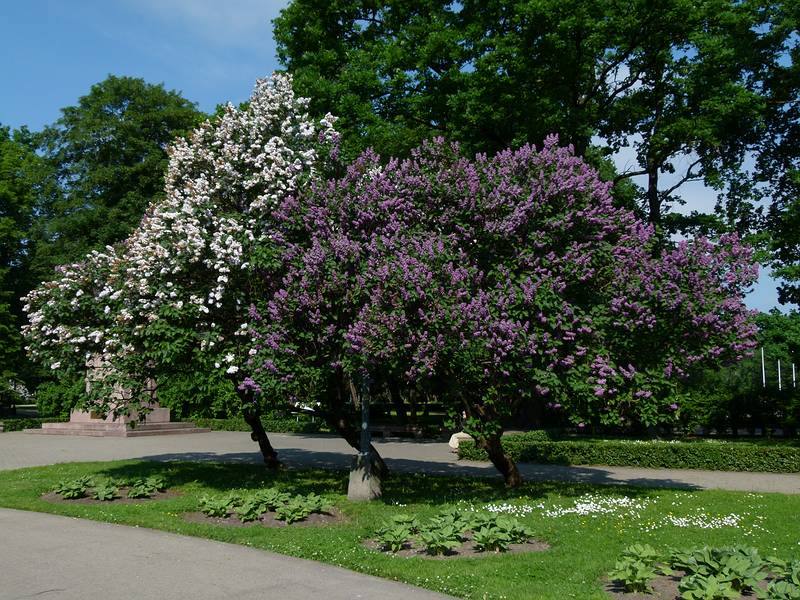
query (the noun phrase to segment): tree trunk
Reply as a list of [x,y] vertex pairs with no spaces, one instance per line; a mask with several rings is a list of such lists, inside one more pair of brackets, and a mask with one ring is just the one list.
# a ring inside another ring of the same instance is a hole
[[398,421],[404,425],[408,423],[408,418],[403,398],[400,391],[400,387],[395,379],[390,376],[387,381],[387,388],[393,406],[397,414]]
[[648,207],[648,221],[656,227],[659,227],[661,222],[661,204],[658,191],[658,166],[649,166],[647,195]]
[[[350,396],[349,386],[342,379],[341,374],[337,373],[334,377],[329,378],[328,401],[329,410],[324,415],[326,423],[335,431],[354,449],[361,452],[360,429],[354,425],[349,416],[345,406]],[[372,460],[371,468],[381,479],[385,479],[389,472],[388,467],[372,443],[369,449]]]
[[480,445],[487,453],[492,463],[500,472],[503,475],[506,485],[511,488],[517,487],[522,484],[522,479],[518,469],[514,461],[504,453],[501,442],[501,434],[497,434],[480,440]]
[[251,428],[251,439],[258,443],[265,464],[272,469],[278,468],[281,464],[278,458],[277,453],[270,443],[266,432],[260,419],[260,415],[256,412],[243,412],[244,419]]

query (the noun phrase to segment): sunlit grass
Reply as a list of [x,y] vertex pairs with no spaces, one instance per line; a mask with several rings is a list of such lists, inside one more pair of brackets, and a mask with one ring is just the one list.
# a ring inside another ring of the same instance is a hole
[[[120,462],[67,464],[0,472],[0,506],[46,512],[157,529],[231,542],[321,561],[467,598],[604,598],[602,579],[623,547],[636,542],[646,542],[658,548],[744,543],[755,546],[763,553],[788,557],[800,556],[800,496],[713,491],[658,490],[562,483],[530,483],[517,490],[507,490],[496,480],[397,474],[385,482],[382,501],[355,504],[346,500],[347,473],[317,470],[289,470],[273,473],[259,466],[206,463],[157,463],[126,461]],[[399,513],[413,513],[424,519],[451,505],[466,510],[504,510],[513,513],[552,548],[544,552],[442,560],[394,557],[367,550],[362,544],[386,518]],[[182,513],[198,510],[199,497],[275,485],[291,493],[306,494],[312,491],[330,498],[348,519],[344,523],[322,527],[240,528],[186,522]],[[130,504],[77,505],[47,503],[39,497],[62,480],[88,475],[95,477],[135,478],[160,474],[182,495],[170,499]]]

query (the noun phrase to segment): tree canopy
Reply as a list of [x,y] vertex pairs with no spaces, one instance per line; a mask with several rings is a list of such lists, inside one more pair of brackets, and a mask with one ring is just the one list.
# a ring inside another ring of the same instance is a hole
[[53,170],[54,189],[38,198],[32,267],[40,280],[52,277],[53,267],[79,260],[90,250],[120,241],[137,225],[149,203],[163,194],[164,176],[167,165],[166,149],[176,136],[183,135],[192,129],[203,116],[193,103],[183,98],[178,92],[166,90],[163,85],[148,84],[142,79],[110,75],[79,99],[77,105],[63,108],[61,118],[35,137],[38,147]]
[[[720,189],[737,181],[748,150],[763,138],[766,106],[764,83],[789,34],[775,22],[785,3],[719,0],[617,3],[595,0],[565,3],[552,0],[454,2],[435,0],[419,3],[294,0],[274,22],[279,59],[295,77],[299,91],[312,98],[312,110],[340,114],[344,154],[350,158],[369,146],[384,155],[404,156],[423,140],[438,134],[462,141],[467,152],[493,152],[527,143],[541,144],[550,133],[574,146],[579,156],[597,157],[590,149],[593,142],[609,153],[632,144],[637,165],[618,174],[617,181],[644,174],[647,182],[641,196],[644,211],[651,223],[660,224],[683,183],[697,178]],[[716,227],[753,225],[753,214],[740,206],[738,211],[722,211],[733,223],[718,223]],[[693,223],[674,219],[665,224],[671,227]],[[664,183],[667,175],[676,172],[677,182]]]

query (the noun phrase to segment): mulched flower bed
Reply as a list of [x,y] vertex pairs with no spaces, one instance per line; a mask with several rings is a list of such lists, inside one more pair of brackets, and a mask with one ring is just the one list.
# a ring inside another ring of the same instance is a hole
[[464,536],[466,539],[459,548],[442,555],[430,555],[420,546],[408,543],[402,550],[395,552],[383,549],[380,543],[371,539],[363,541],[364,546],[372,550],[388,555],[408,558],[413,557],[419,557],[431,559],[444,559],[470,557],[486,557],[507,554],[514,554],[545,551],[550,548],[549,544],[536,540],[531,540],[526,543],[510,544],[506,552],[478,551],[469,533]]
[[322,513],[313,513],[301,521],[296,521],[290,524],[276,518],[274,512],[268,512],[263,514],[255,521],[242,522],[235,514],[227,517],[210,517],[201,512],[192,512],[184,513],[184,520],[188,522],[229,526],[234,527],[248,527],[259,526],[275,528],[292,527],[305,527],[322,526],[346,522],[344,515],[336,510]]
[[[654,579],[651,583],[653,592],[649,593],[635,592],[626,592],[621,583],[615,582],[606,582],[604,589],[609,596],[616,600],[679,600],[681,596],[679,589],[679,585],[681,578],[686,574],[677,570],[673,576],[660,576]],[[740,600],[754,599],[758,596],[752,592],[747,592],[743,595],[739,596]],[[760,582],[759,587],[766,589],[769,580]]]
[[99,500],[92,498],[88,494],[86,497],[71,499],[65,499],[60,495],[55,492],[49,492],[41,496],[41,499],[47,502],[59,504],[109,505],[110,504],[132,504],[157,500],[163,500],[180,496],[180,492],[169,490],[162,492],[155,492],[151,497],[127,498],[128,487],[120,487],[118,492],[121,497],[110,500]]

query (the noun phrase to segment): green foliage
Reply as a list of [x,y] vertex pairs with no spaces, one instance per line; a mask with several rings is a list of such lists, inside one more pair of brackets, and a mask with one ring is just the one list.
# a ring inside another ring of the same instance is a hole
[[276,488],[269,488],[256,491],[254,495],[254,499],[264,506],[265,510],[273,510],[289,501],[292,497],[287,493],[283,492]]
[[[730,443],[714,441],[680,442],[620,440],[582,441],[575,440],[541,441],[538,436],[531,439],[525,434],[503,436],[502,442],[505,453],[515,461],[540,464],[635,466],[647,468],[671,468],[789,473],[800,471],[800,448],[789,446],[770,446],[742,443]],[[486,453],[468,441],[459,443],[458,454],[462,460],[488,460]]]
[[672,553],[670,561],[673,568],[685,571],[694,578],[688,584],[691,599],[707,597],[696,594],[707,593],[725,594],[729,588],[738,594],[755,588],[766,576],[767,563],[763,560],[756,549],[743,546],[712,548],[706,547],[689,551],[677,551]]
[[432,555],[442,555],[447,553],[460,547],[462,542],[461,535],[461,531],[451,525],[445,525],[441,526],[431,526],[422,528],[419,533],[419,538],[426,552]]
[[211,517],[219,517],[223,518],[228,516],[229,512],[236,507],[241,506],[242,502],[241,497],[234,495],[230,495],[222,498],[204,496],[200,498],[200,511],[204,514]]
[[405,525],[390,521],[382,526],[378,531],[376,538],[381,547],[392,552],[397,552],[401,550],[406,546],[413,534],[410,528]]
[[767,600],[800,600],[800,588],[797,584],[782,580],[772,581],[768,584],[765,593],[759,596]]
[[6,432],[21,431],[25,429],[31,429],[40,428],[43,423],[54,422],[60,422],[67,419],[41,418],[6,418],[0,421],[3,425],[3,431]]
[[94,485],[92,498],[103,501],[112,501],[117,498],[119,498],[119,490],[116,484],[112,481],[106,481]]
[[59,482],[54,491],[65,499],[75,499],[85,497],[87,489],[92,485],[92,479],[88,476],[84,476],[76,479]]
[[161,489],[164,489],[164,482],[163,478],[147,478],[145,479],[137,479],[130,484],[127,494],[128,498],[148,498],[152,496]]
[[471,527],[471,518],[466,514],[454,508],[442,512],[430,519],[427,525],[426,529],[436,529],[451,528],[460,533]]
[[473,539],[479,551],[486,551],[503,552],[507,551],[510,543],[512,543],[512,539],[508,532],[502,527],[488,525],[479,528],[473,531]]
[[284,521],[288,524],[306,519],[313,511],[313,507],[308,505],[303,497],[297,496],[288,501],[282,505],[275,508],[275,518]]
[[[261,420],[265,430],[269,432],[292,433],[317,433],[328,429],[318,421],[313,423],[305,417],[298,420],[291,418],[283,418],[264,416]],[[250,426],[241,418],[216,419],[204,418],[192,418],[191,420],[199,427],[209,428],[213,430],[222,431],[251,431]]]
[[681,596],[684,600],[722,600],[740,598],[739,592],[734,589],[730,582],[724,580],[723,576],[707,575],[696,573],[682,579],[679,585],[679,589]]
[[419,532],[420,526],[419,522],[415,516],[401,513],[392,516],[389,522],[389,526],[400,526],[408,529],[410,533],[414,534]]
[[[548,0],[526,2],[430,1],[419,3],[293,0],[273,23],[279,61],[293,74],[298,91],[312,98],[311,111],[319,116],[329,111],[341,117],[344,154],[350,158],[369,146],[384,155],[404,156],[423,139],[441,135],[462,141],[469,152],[493,153],[505,147],[541,142],[547,134],[556,133],[580,154],[602,156],[629,146],[635,156],[630,175],[648,174],[648,189],[639,196],[654,224],[669,214],[666,203],[679,201],[658,175],[675,172],[686,155],[695,154],[700,158],[669,182],[702,178],[716,188],[729,187],[731,199],[716,218],[693,214],[691,219],[665,218],[666,226],[749,227],[760,217],[737,174],[749,147],[774,147],[773,136],[765,134],[764,122],[773,111],[775,123],[783,123],[798,110],[786,100],[796,95],[795,70],[783,66],[786,47],[796,46],[792,15],[781,25],[784,2],[757,9],[746,3],[669,1],[656,6],[643,2],[619,4],[593,0],[565,3]],[[771,161],[777,173],[785,172],[786,154],[793,156],[797,127],[784,126],[774,137],[786,150]],[[589,149],[593,134],[604,137],[604,148],[593,152]]]
[[163,193],[164,173],[167,165],[166,148],[175,137],[185,134],[204,117],[193,104],[174,91],[168,91],[161,85],[151,85],[141,79],[112,76],[92,87],[88,94],[79,99],[77,105],[64,108],[60,119],[38,136],[39,147],[54,170],[58,190],[52,196],[41,198],[38,205],[33,268],[39,280],[50,278],[54,266],[79,260],[90,250],[120,241],[138,224],[148,204]]
[[[264,503],[257,498],[253,497],[244,500],[240,506],[235,509],[237,515],[242,522],[248,522],[257,520],[267,509]],[[226,516],[224,515],[210,515],[213,516]]]
[[42,382],[37,388],[35,393],[37,408],[40,415],[54,417],[60,419],[68,420],[70,411],[77,406],[85,397],[85,380],[82,374],[63,374],[58,379]]

